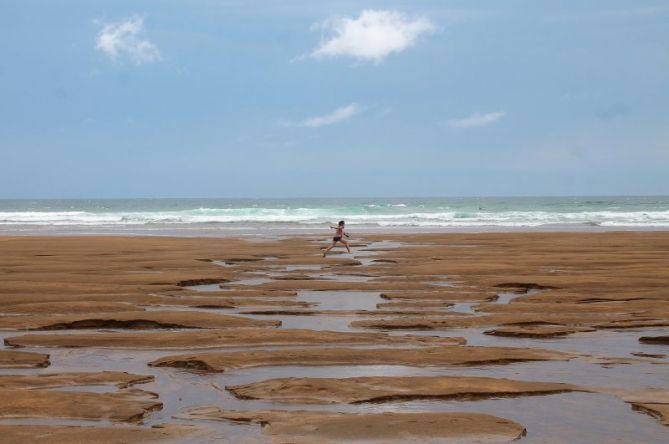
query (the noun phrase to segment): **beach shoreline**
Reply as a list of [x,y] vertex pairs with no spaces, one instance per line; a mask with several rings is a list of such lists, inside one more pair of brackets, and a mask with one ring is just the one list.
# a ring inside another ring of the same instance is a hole
[[[137,432],[137,441],[120,434],[118,439],[140,442],[149,438],[167,442],[271,442],[274,439],[329,442],[370,439],[365,430],[378,434],[380,418],[392,420],[395,433],[405,432],[407,441],[605,442],[612,439],[660,444],[667,440],[666,394],[669,393],[669,351],[662,341],[669,336],[669,231],[634,231],[617,232],[357,233],[351,241],[353,254],[336,247],[331,257],[322,258],[325,233],[274,237],[0,236],[0,392],[12,402],[0,410],[0,425],[8,436],[75,436],[97,429],[111,434]],[[430,420],[417,428],[415,412],[424,412]],[[301,411],[299,424],[291,420],[295,409]],[[102,406],[114,406],[114,415]]]
[[74,199],[0,200],[0,235],[135,235],[212,237],[318,235],[340,220],[345,220],[348,229],[361,235],[431,233],[522,232],[583,231],[587,232],[645,230],[669,230],[669,196],[574,196],[569,197],[368,198],[276,199]]
[[[0,237],[21,236],[31,237],[48,236],[56,236],[60,237],[75,236],[93,237],[102,236],[134,237],[151,236],[161,237],[220,238],[250,238],[269,239],[299,237],[304,236],[310,237],[317,236],[328,237],[328,226],[306,227],[236,226],[220,226],[186,224],[182,226],[154,224],[134,227],[130,226],[38,226],[22,225],[18,226],[0,225]],[[617,232],[669,232],[669,226],[646,227],[634,226],[603,226],[580,224],[546,224],[548,225],[515,227],[493,226],[445,227],[372,227],[353,225],[347,229],[359,236],[435,235],[464,234],[509,233],[513,234],[528,233],[594,233]]]

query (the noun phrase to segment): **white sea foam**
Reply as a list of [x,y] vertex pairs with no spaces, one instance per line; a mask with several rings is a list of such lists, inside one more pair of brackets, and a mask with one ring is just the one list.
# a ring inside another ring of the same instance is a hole
[[10,211],[0,212],[0,225],[109,226],[136,226],[152,224],[180,225],[187,224],[234,224],[238,225],[271,224],[281,224],[314,225],[330,223],[344,218],[349,225],[367,225],[387,227],[478,227],[489,226],[512,227],[534,227],[543,225],[570,224],[598,225],[608,227],[669,227],[669,210],[653,211],[572,211],[568,212],[532,211],[449,211],[440,210],[413,212],[407,211],[402,207],[387,211],[368,212],[338,208],[269,208],[248,207],[244,208],[203,208],[179,211]]

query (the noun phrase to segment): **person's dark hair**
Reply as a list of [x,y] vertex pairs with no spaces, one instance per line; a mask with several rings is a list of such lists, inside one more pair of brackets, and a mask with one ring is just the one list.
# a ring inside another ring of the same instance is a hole
[[339,227],[340,226],[345,224],[346,223],[342,220],[338,222]]

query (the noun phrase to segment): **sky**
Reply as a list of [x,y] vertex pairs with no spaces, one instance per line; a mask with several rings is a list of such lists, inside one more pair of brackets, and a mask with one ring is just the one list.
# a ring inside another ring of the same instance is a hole
[[0,198],[225,197],[329,197],[578,195],[636,195],[669,194],[669,5],[665,0],[508,1],[410,1],[96,0],[0,0]]

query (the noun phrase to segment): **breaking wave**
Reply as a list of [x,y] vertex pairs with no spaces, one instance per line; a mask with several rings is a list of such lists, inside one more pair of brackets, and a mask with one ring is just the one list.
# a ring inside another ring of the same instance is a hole
[[538,211],[534,210],[466,211],[451,211],[446,209],[403,204],[383,205],[365,205],[324,208],[262,208],[254,207],[232,208],[203,208],[169,211],[0,211],[0,225],[97,226],[136,226],[152,224],[176,225],[181,224],[228,224],[241,225],[272,224],[309,226],[331,223],[343,219],[350,225],[360,225],[386,227],[475,227],[490,226],[513,227],[534,227],[543,225],[576,224],[610,227],[669,227],[669,210],[647,211]]

